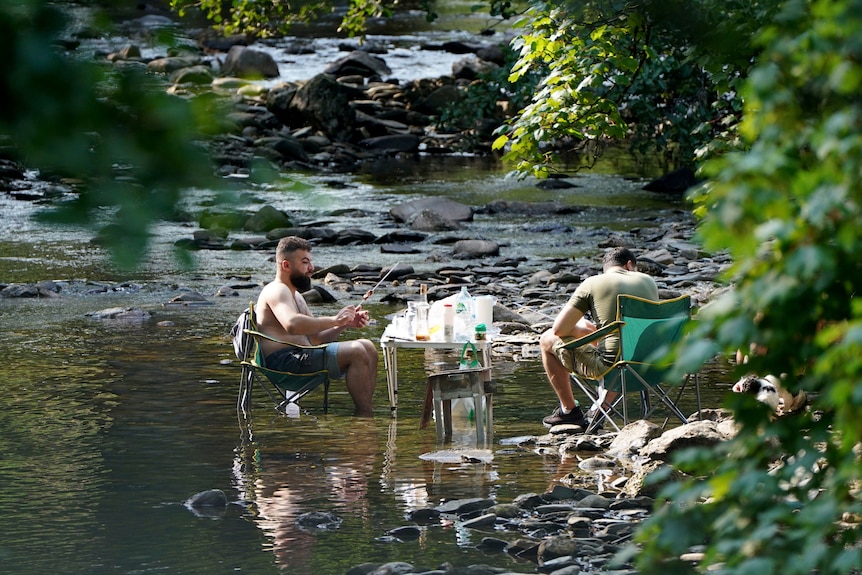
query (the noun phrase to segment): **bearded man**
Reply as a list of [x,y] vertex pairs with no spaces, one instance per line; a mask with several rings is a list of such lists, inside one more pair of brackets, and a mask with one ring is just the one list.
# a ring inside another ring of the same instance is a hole
[[368,312],[353,306],[344,307],[335,315],[314,317],[301,293],[311,289],[311,277],[315,269],[311,257],[311,245],[303,238],[291,236],[281,239],[276,250],[276,278],[264,287],[258,298],[255,313],[258,330],[271,337],[303,346],[327,344],[325,348],[300,349],[261,338],[260,344],[266,366],[272,370],[300,373],[313,373],[326,370],[332,380],[344,378],[349,393],[354,403],[356,416],[372,416],[372,397],[376,382],[378,354],[374,343],[367,339],[336,342],[345,329],[366,327],[369,320]]

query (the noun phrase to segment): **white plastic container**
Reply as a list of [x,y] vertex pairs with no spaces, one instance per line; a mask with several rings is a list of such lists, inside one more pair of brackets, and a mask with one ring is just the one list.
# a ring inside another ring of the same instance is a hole
[[454,331],[455,309],[452,304],[444,304],[443,310],[443,337],[444,341],[449,342],[454,341]]
[[475,324],[485,324],[486,328],[490,331],[493,321],[493,311],[496,300],[493,296],[487,295],[475,297]]

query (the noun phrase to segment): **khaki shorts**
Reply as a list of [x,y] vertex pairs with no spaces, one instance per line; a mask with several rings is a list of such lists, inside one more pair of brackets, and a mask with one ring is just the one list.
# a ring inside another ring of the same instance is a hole
[[599,349],[593,345],[585,345],[574,348],[568,348],[564,347],[569,341],[562,340],[554,346],[554,352],[562,364],[568,371],[592,380],[599,380],[609,371],[612,362],[608,361]]

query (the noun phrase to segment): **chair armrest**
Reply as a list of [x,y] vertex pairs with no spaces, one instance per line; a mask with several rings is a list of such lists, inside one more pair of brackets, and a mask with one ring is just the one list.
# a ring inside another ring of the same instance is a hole
[[309,349],[324,348],[330,344],[309,345],[311,346],[297,344],[293,342],[286,341],[276,338],[255,330],[245,329],[244,332],[255,338],[259,338],[269,340],[269,341],[284,345],[304,349]]
[[607,337],[612,333],[619,330],[626,323],[623,321],[617,320],[600,329],[580,338],[563,338],[564,344],[560,347],[568,349],[572,349],[584,346],[590,344]]

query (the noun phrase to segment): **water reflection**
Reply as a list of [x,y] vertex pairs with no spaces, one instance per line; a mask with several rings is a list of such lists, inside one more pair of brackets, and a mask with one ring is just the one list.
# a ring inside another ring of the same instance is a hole
[[269,540],[268,547],[273,553],[279,565],[297,573],[310,571],[311,561],[317,549],[317,535],[320,531],[342,528],[335,522],[306,525],[298,524],[297,519],[308,513],[331,512],[341,520],[364,531],[370,528],[368,481],[380,450],[377,441],[376,424],[360,419],[353,421],[346,441],[318,442],[316,448],[301,439],[308,422],[287,422],[288,434],[298,437],[266,442],[255,439],[251,421],[245,421],[241,444],[236,449],[234,464],[234,486],[241,498],[250,502],[255,522]]
[[[238,431],[235,408],[239,373],[227,335],[231,323],[257,292],[252,288],[235,298],[214,298],[207,308],[168,309],[161,306],[186,285],[208,296],[239,273],[249,275],[251,285],[270,280],[269,252],[208,251],[197,254],[198,270],[183,269],[170,255],[175,238],[190,236],[191,228],[166,221],[156,226],[152,254],[143,272],[124,278],[142,287],[119,292],[63,294],[54,300],[0,300],[1,352],[5,360],[0,367],[0,422],[5,430],[0,442],[0,505],[0,563],[5,573],[218,573],[223,572],[340,574],[363,562],[407,561],[430,567],[446,561],[461,566],[483,563],[516,571],[534,571],[504,555],[487,556],[472,548],[485,532],[464,530],[440,521],[420,526],[420,538],[396,543],[386,538],[392,529],[412,524],[407,513],[454,498],[491,498],[504,503],[525,492],[543,492],[561,481],[599,490],[611,479],[579,469],[577,459],[519,448],[506,442],[513,438],[546,433],[540,421],[556,403],[537,358],[525,347],[494,358],[494,443],[483,447],[488,457],[461,457],[478,447],[471,427],[457,427],[452,444],[438,444],[434,427],[419,428],[428,372],[456,366],[456,354],[440,357],[411,352],[399,355],[399,418],[389,418],[382,361],[375,399],[379,416],[373,421],[356,421],[342,382],[333,384],[331,413],[323,415],[313,394],[306,403],[311,416],[289,420],[257,407],[250,430]],[[414,165],[383,184],[371,173],[341,178],[350,186],[350,205],[369,215],[348,221],[331,216],[347,195],[324,185],[325,177],[302,176],[306,189],[255,189],[249,210],[265,202],[305,220],[334,219],[339,229],[354,223],[379,235],[392,229],[386,210],[399,201],[439,194],[477,206],[498,199],[542,198],[534,185],[506,180],[500,170],[444,160],[437,174],[426,170],[416,178],[405,177]],[[85,230],[46,228],[28,217],[37,207],[28,204],[0,227],[0,277],[5,282],[92,276],[95,287],[115,276]],[[581,174],[578,187],[558,196],[561,202],[585,208],[562,223],[602,230],[637,225],[678,206],[644,196],[637,183],[621,178]],[[509,257],[570,256],[595,251],[592,237],[577,245],[543,232],[524,232],[530,218],[478,216],[469,229],[471,234],[501,240]],[[379,245],[316,247],[322,266],[350,262],[389,265],[404,255],[381,253]],[[192,494],[215,487],[224,490],[232,501],[248,499],[248,506],[232,505],[218,519],[197,517],[180,504]],[[84,314],[113,306],[144,306],[154,317],[138,326],[96,322]],[[294,522],[300,514],[316,510],[336,513],[344,520],[337,530],[302,530]],[[721,364],[703,379],[705,406],[717,406],[730,386]],[[436,269],[439,247],[428,243],[410,263],[418,269]],[[367,334],[376,340],[394,307],[375,301],[367,306],[381,323]],[[189,198],[190,212],[202,207],[212,197],[204,190]]]

